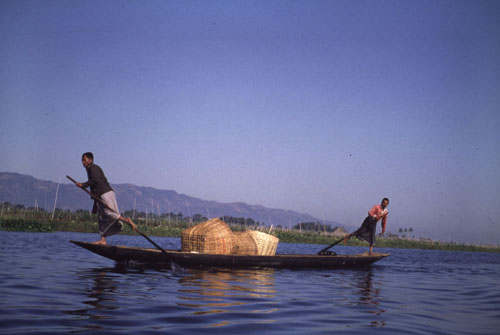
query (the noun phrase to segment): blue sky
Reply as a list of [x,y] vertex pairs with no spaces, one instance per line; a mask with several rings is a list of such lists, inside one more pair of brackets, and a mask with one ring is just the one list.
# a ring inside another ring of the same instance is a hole
[[418,236],[478,243],[500,243],[500,2],[494,1],[22,1],[0,1],[0,116],[0,171],[19,172],[54,181],[68,174],[83,180],[86,176],[80,161],[81,152],[92,151],[112,183],[130,183],[175,191],[204,199],[225,202],[239,201],[298,211],[353,226],[360,225],[368,209],[386,195],[391,199],[388,230],[412,227]]

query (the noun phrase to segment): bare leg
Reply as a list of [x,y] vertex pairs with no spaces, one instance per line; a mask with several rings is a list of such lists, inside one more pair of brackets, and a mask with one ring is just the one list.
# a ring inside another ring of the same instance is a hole
[[102,235],[100,240],[92,243],[93,244],[101,245],[105,245],[107,244],[106,237]]
[[373,251],[373,245],[370,245],[369,254],[370,255],[372,255]]
[[134,231],[137,231],[137,227],[130,218],[127,217],[127,218],[120,216],[119,220],[122,220],[120,221],[125,222],[129,224]]

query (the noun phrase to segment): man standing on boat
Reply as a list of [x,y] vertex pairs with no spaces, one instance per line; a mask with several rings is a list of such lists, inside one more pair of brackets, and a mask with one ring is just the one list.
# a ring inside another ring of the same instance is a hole
[[373,252],[373,246],[375,242],[375,238],[376,226],[377,222],[382,219],[382,233],[384,233],[386,229],[387,220],[388,212],[387,208],[389,204],[389,198],[384,198],[381,203],[381,204],[373,206],[368,212],[368,215],[363,222],[361,227],[353,233],[346,236],[344,240],[345,242],[350,236],[355,236],[371,244],[369,251],[370,256]]
[[107,206],[114,210],[110,210],[97,201],[94,201],[92,212],[94,214],[98,213],[98,217],[99,231],[101,235],[101,239],[93,244],[107,244],[106,237],[114,235],[120,232],[122,228],[122,225],[120,221],[127,222],[135,231],[137,228],[130,218],[122,217],[119,213],[115,192],[113,190],[110,186],[102,170],[99,166],[93,163],[94,158],[92,152],[87,152],[82,155],[82,163],[86,170],[87,171],[88,181],[84,183],[76,183],[77,186],[81,188],[86,188],[90,186],[91,193],[102,200]]

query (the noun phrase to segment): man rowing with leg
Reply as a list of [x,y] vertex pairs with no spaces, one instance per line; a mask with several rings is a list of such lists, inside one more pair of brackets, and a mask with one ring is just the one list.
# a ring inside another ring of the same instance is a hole
[[92,213],[98,213],[98,217],[99,231],[101,235],[101,239],[93,244],[101,244],[105,245],[107,242],[106,237],[114,235],[120,232],[122,228],[122,223],[119,221],[127,222],[135,231],[137,228],[130,218],[125,218],[119,214],[118,206],[115,193],[109,184],[101,168],[97,165],[93,163],[94,156],[91,152],[87,152],[82,155],[82,163],[86,170],[87,171],[88,181],[84,183],[76,183],[77,187],[84,188],[90,187],[91,193],[100,198],[111,210],[107,208],[102,204],[95,200],[94,202]]
[[382,220],[382,233],[384,233],[386,229],[387,219],[388,213],[387,208],[389,204],[389,198],[384,198],[380,205],[375,205],[368,211],[368,215],[363,222],[361,227],[353,233],[346,236],[343,242],[346,242],[349,237],[354,236],[369,243],[370,244],[369,255],[373,254],[373,247],[375,240],[376,225],[379,220]]

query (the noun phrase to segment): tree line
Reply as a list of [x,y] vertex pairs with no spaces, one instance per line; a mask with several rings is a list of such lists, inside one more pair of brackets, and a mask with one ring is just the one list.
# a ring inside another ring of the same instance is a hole
[[[56,208],[50,211],[40,207],[29,207],[19,204],[13,204],[9,202],[3,202],[0,206],[0,216],[11,215],[22,217],[48,219],[48,220],[93,221],[97,217],[88,209],[79,209],[75,210]],[[172,212],[158,214],[150,212],[131,210],[122,211],[123,216],[133,218],[131,219],[140,224],[160,226],[163,223],[184,225],[182,226],[198,224],[210,219],[201,214],[195,214],[192,216],[185,216],[180,212],[176,213]],[[233,226],[237,225],[245,229],[264,226],[264,224],[251,218],[228,216],[221,216],[220,219],[229,225]],[[292,230],[297,230],[315,232],[332,232],[336,229],[329,225],[325,225],[318,222],[300,222],[293,226]],[[284,229],[280,225],[273,227],[276,229]]]
[[334,232],[337,227],[333,227],[329,224],[323,224],[319,222],[302,222],[293,226],[293,229],[310,231],[323,232]]

